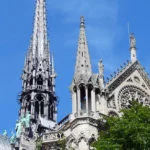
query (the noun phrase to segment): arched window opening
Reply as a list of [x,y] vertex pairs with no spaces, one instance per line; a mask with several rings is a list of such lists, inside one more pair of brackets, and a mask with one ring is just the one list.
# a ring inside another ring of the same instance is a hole
[[35,117],[38,118],[39,112],[39,102],[37,100],[35,103]]
[[29,94],[26,98],[26,100],[28,103],[31,99],[31,96]]
[[44,102],[41,102],[41,115],[44,115]]
[[29,101],[28,110],[30,113],[31,111],[31,103]]
[[26,102],[25,107],[25,114],[26,114],[28,106]]
[[48,106],[48,118],[52,120],[53,120],[53,111],[54,113],[53,108],[53,104],[51,100],[50,101],[50,102]]
[[43,79],[41,75],[39,75],[39,77],[37,79],[37,84],[39,85],[43,85]]
[[88,107],[89,113],[91,110],[91,92],[93,87],[90,85],[88,87]]
[[51,85],[51,80],[48,80],[48,87],[51,87],[52,83]]
[[83,85],[80,87],[81,97],[81,110],[84,112],[86,112],[86,98],[85,87]]
[[52,104],[51,109],[51,119],[53,120],[54,119],[53,117],[54,109],[53,111],[54,107]]
[[96,106],[96,111],[100,111],[100,90],[99,89],[95,89],[95,94]]
[[29,83],[31,85],[33,85],[33,77],[31,77]]

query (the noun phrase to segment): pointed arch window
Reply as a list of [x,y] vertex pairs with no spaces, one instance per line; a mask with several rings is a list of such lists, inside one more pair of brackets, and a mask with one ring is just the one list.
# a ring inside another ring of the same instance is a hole
[[41,75],[39,75],[39,77],[37,79],[37,84],[39,85],[43,85],[43,79]]
[[30,85],[33,85],[33,77],[31,75],[30,82],[29,80]]
[[86,111],[86,99],[85,86],[83,85],[81,85],[80,89],[81,93],[80,97],[81,95],[81,109],[83,112]]
[[44,102],[42,100],[41,104],[41,108],[40,106],[41,111],[41,115],[44,115]]
[[35,117],[37,118],[39,114],[39,102],[37,100],[35,103]]

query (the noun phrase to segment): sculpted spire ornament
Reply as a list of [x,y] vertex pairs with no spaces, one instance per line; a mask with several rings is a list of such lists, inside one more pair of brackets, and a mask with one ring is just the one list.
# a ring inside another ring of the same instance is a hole
[[133,63],[137,60],[136,53],[136,40],[133,32],[131,35],[130,33],[130,45],[131,59],[132,64]]
[[136,40],[133,32],[131,35],[130,33],[130,48],[136,48]]

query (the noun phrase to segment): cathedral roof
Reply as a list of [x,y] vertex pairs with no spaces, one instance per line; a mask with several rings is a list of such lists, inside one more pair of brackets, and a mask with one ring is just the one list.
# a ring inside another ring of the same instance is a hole
[[138,70],[138,71],[141,75],[143,79],[147,84],[150,89],[150,82],[149,78],[147,74],[144,70],[144,69],[141,65],[139,61],[138,60],[134,62],[127,62],[129,63],[124,65],[126,66],[123,67],[121,66],[122,69],[117,72],[119,73],[115,73],[115,76],[112,76],[112,77],[106,84],[105,88],[109,90],[109,91],[113,91],[116,88],[130,75],[136,70]]

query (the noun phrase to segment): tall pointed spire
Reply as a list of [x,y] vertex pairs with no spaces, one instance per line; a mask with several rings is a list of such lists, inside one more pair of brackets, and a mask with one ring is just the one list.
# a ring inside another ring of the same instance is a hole
[[85,25],[84,19],[83,15],[80,19],[80,32],[78,44],[77,56],[75,70],[75,77],[76,77],[82,74],[85,75],[90,75],[92,74],[92,70],[91,66],[89,53],[88,49],[87,38],[86,40]]
[[[25,103],[28,104],[24,107],[22,104],[20,110],[20,116],[21,116],[25,115],[27,111],[29,111],[33,119],[38,120],[40,116],[44,116],[46,120],[51,120],[56,121],[56,116],[57,112],[54,110],[58,109],[56,107],[57,99],[55,95],[55,78],[57,77],[51,74],[56,70],[52,69],[54,68],[54,61],[53,64],[51,62],[49,48],[49,43],[47,33],[46,9],[46,0],[36,0],[36,6],[34,20],[33,34],[31,39],[30,44],[27,55],[25,60],[25,64],[24,69],[22,76],[22,89],[23,87],[22,94],[20,100],[21,103]],[[26,95],[25,97],[22,95]]]
[[32,35],[31,45],[29,51],[29,55],[28,57],[32,55],[32,58],[38,58],[43,59],[41,58],[45,59],[45,58],[49,59],[49,46],[47,34],[47,30],[46,13],[46,4],[45,0],[37,0],[36,5],[36,7],[34,20],[33,37]]

